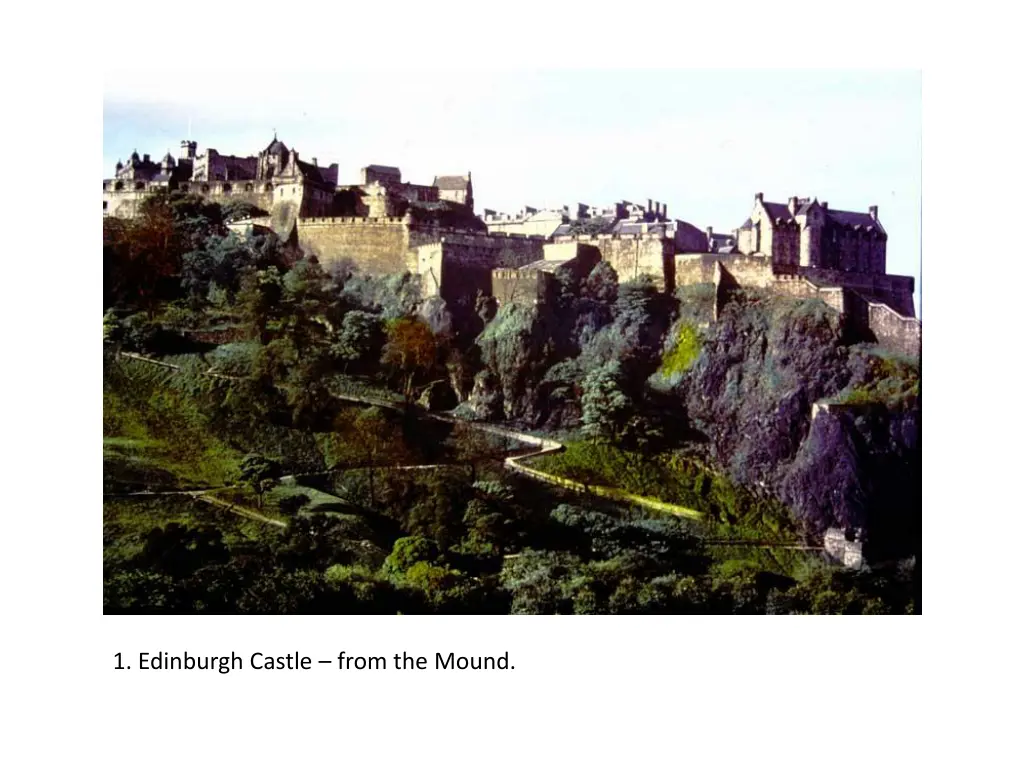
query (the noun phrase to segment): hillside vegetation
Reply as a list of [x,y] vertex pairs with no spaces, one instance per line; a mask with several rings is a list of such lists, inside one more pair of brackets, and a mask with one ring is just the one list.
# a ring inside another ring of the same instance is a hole
[[[738,612],[904,612],[917,610],[920,499],[919,374],[916,365],[871,346],[848,344],[840,318],[822,303],[738,294],[711,323],[714,291],[694,286],[669,297],[647,281],[620,284],[607,262],[582,275],[559,271],[557,296],[550,305],[497,307],[484,296],[468,309],[421,298],[415,276],[374,277],[340,266],[329,271],[269,234],[242,240],[226,232],[224,211],[197,198],[170,194],[146,200],[140,219],[104,224],[104,544],[105,611],[114,612]],[[500,460],[513,448],[471,427],[484,419],[560,436],[568,450],[537,462],[548,472],[670,501],[702,512],[699,523],[551,488],[507,473]],[[871,572],[843,573],[816,554],[785,547],[814,543],[826,527],[862,528],[879,564]],[[435,410],[452,410],[466,419],[455,424],[424,418]],[[174,368],[131,359],[126,352],[160,360]],[[832,404],[811,420],[813,403]]]

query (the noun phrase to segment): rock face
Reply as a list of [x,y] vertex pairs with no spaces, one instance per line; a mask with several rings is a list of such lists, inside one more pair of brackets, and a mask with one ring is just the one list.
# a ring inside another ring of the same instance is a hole
[[844,345],[844,330],[839,316],[819,303],[783,301],[730,304],[709,331],[699,359],[678,387],[692,425],[708,437],[713,457],[736,482],[777,495],[818,536],[829,528],[864,531],[866,555],[874,558],[916,553],[921,512],[920,411],[914,398],[895,407],[872,401],[843,406],[813,405],[873,380],[870,356]]

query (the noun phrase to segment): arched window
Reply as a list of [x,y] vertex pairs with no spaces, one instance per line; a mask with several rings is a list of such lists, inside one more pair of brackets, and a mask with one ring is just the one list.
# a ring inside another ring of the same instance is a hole
[[143,182],[136,182],[135,186],[135,190],[137,191],[141,191],[145,189],[145,183]]
[[120,181],[119,181],[115,183],[115,188],[114,186],[115,191],[120,191],[124,189],[124,183]]
[[205,193],[209,193],[210,189],[209,185],[205,184],[203,184],[201,188],[202,193],[207,194]]
[[248,192],[252,192],[253,190],[253,186],[250,182],[245,185],[245,191]]
[[222,189],[223,193],[228,194],[232,193],[232,185],[230,184],[223,184]]
[[272,193],[273,189],[272,184],[268,183],[264,185],[264,191],[268,193]]

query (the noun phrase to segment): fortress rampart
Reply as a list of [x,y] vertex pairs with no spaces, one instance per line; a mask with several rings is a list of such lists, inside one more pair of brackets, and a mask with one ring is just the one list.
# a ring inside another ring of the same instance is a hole
[[[767,289],[777,294],[803,298],[817,298],[848,318],[855,327],[868,330],[878,342],[914,358],[920,353],[921,323],[914,316],[913,297],[914,281],[912,277],[842,272],[812,268],[773,269],[769,260],[760,256],[697,254],[680,254],[676,260],[676,275],[680,284],[713,283],[716,289],[716,317],[727,300],[730,288],[741,287]],[[906,315],[901,309],[909,310]]]
[[606,261],[614,268],[619,277],[620,282],[634,281],[645,275],[650,276],[663,290],[672,291],[675,286],[675,271],[673,242],[661,234],[647,234],[625,235],[614,234],[584,235],[568,237],[555,237],[554,244],[575,243],[590,245],[598,249],[601,260]]
[[440,230],[437,240],[415,247],[416,270],[422,275],[421,283],[426,296],[438,295],[450,303],[462,300],[474,300],[477,294],[494,295],[493,272],[502,269],[509,271],[543,258],[545,238],[536,236],[506,235],[493,236],[481,233],[456,230]]

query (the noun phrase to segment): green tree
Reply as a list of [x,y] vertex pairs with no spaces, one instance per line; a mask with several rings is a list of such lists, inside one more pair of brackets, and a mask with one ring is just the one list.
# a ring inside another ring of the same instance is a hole
[[351,365],[357,367],[379,357],[385,338],[380,319],[371,313],[357,310],[352,310],[344,314],[331,351],[346,369]]
[[246,322],[264,346],[271,340],[271,323],[279,318],[283,293],[283,286],[280,273],[275,267],[262,270],[249,270],[242,276],[240,289],[237,299],[237,306]]
[[272,489],[276,483],[281,471],[277,462],[262,456],[254,454],[250,454],[243,459],[240,465],[240,478],[250,486],[258,498],[258,506],[262,507],[265,493]]

